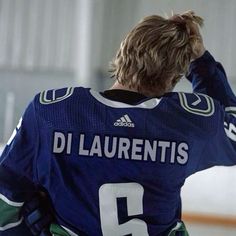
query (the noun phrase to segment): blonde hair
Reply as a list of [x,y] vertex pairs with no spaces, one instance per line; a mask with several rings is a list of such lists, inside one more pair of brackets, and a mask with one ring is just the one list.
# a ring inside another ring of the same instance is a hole
[[115,78],[123,85],[128,85],[130,88],[135,87],[139,92],[143,89],[150,90],[157,88],[161,91],[166,91],[166,80],[171,76],[176,75],[177,77],[186,73],[190,63],[192,52],[192,46],[200,37],[192,36],[190,34],[190,24],[195,23],[201,26],[204,23],[202,18],[189,11],[181,15],[176,15],[168,19],[155,15],[146,17],[135,26],[128,34],[122,42],[120,47],[115,57],[112,62],[110,71]]

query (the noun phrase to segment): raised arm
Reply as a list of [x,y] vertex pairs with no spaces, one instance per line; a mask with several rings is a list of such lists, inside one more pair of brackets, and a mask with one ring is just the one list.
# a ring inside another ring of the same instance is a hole
[[236,118],[224,111],[224,108],[220,109],[219,106],[216,106],[216,113],[218,113],[217,124],[215,134],[210,137],[206,143],[204,148],[201,154],[200,160],[197,167],[197,171],[198,171],[214,166],[231,166],[236,165]]
[[228,82],[227,77],[225,71],[223,67],[219,62],[215,61],[214,57],[207,51],[205,49],[203,40],[201,35],[199,29],[198,25],[192,24],[191,30],[190,34],[199,36],[197,42],[193,42],[192,47],[193,54],[192,55],[192,62],[190,66],[189,71],[187,78],[192,84],[193,92],[206,94],[219,101],[225,108],[227,112],[232,112],[233,110],[236,114],[236,98]]
[[[190,109],[186,109],[185,105],[182,102],[181,105],[187,112],[184,116],[193,124],[192,128],[196,127],[200,128],[194,132],[196,136],[196,140],[192,143],[189,157],[190,155],[189,161],[187,165],[186,177],[196,172],[215,166],[231,166],[236,165],[236,117],[226,112],[224,106],[217,101],[208,96],[201,94],[197,94],[197,95],[189,93],[185,95],[185,104],[187,104]],[[198,98],[198,103],[194,105],[193,101],[196,101],[196,98]],[[205,114],[201,112],[205,110]],[[182,99],[180,96],[180,100]]]
[[192,84],[193,92],[207,95],[215,99],[215,112],[210,122],[214,127],[215,132],[206,140],[203,150],[201,150],[200,159],[195,167],[197,167],[192,173],[190,170],[189,174],[217,165],[229,166],[236,165],[236,118],[231,114],[236,112],[236,98],[227,79],[225,71],[222,65],[214,59],[214,57],[205,49],[201,34],[197,25],[193,24],[191,28],[191,34],[198,35],[199,40],[192,45],[193,53],[192,60],[187,78]]
[[226,109],[228,112],[232,107],[236,107],[236,103],[236,98],[233,92],[227,79],[227,77],[223,67],[219,62],[216,62],[212,55],[206,50],[203,55],[192,62],[190,66],[190,72],[187,77],[189,81],[191,81],[193,89],[193,92],[206,94],[219,101]]

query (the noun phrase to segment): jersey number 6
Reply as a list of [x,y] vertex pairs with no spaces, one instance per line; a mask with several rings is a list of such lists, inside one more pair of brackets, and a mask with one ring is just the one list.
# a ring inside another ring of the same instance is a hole
[[127,204],[128,216],[138,215],[143,214],[143,197],[144,191],[143,186],[137,183],[115,183],[111,184],[105,184],[100,187],[99,192],[99,201],[100,211],[101,225],[103,236],[118,236],[130,234],[134,236],[148,236],[147,225],[145,222],[139,219],[135,218],[123,224],[119,224],[118,215],[117,202],[117,198],[127,198]]

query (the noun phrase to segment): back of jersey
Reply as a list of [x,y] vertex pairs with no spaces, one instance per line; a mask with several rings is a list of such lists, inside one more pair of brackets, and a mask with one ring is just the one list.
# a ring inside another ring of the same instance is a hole
[[48,191],[54,207],[59,224],[68,229],[71,235],[108,236],[128,235],[143,236],[165,235],[164,232],[174,226],[181,217],[181,207],[180,190],[187,176],[196,171],[199,157],[208,139],[214,134],[217,115],[214,114],[214,105],[212,99],[198,95],[172,93],[160,99],[155,98],[146,100],[134,105],[130,105],[106,99],[96,92],[88,89],[81,88],[44,91],[36,99],[36,113],[39,129],[39,144],[37,164],[37,171],[40,184]]

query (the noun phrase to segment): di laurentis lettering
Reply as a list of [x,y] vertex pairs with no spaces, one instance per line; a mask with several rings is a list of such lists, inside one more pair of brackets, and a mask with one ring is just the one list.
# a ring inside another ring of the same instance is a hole
[[71,133],[55,132],[53,134],[53,153],[56,154],[65,153],[69,155],[75,152],[79,157],[83,156],[104,158],[111,159],[113,158],[129,160],[148,161],[164,163],[170,163],[174,164],[176,163],[182,165],[186,164],[188,160],[188,154],[189,148],[187,142],[181,142],[158,140],[151,140],[136,138],[130,139],[126,137],[105,136],[95,135],[91,137],[84,134],[79,134],[75,139],[79,141],[76,143],[72,140],[76,137]]

